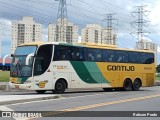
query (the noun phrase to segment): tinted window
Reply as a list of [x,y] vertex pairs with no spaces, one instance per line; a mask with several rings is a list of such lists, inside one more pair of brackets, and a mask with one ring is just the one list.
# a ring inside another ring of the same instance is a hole
[[107,62],[115,62],[115,51],[113,50],[108,50],[106,51],[107,55]]
[[141,62],[144,64],[149,64],[154,63],[154,54],[152,53],[141,53]]
[[55,46],[54,55],[53,61],[54,60],[55,61],[64,60],[79,61],[85,60],[84,59],[84,53],[83,48],[79,47],[67,46]]
[[128,62],[128,52],[126,51],[116,51],[116,62],[119,62],[124,63]]
[[153,53],[149,53],[135,52],[129,52],[129,63],[145,64],[149,64],[154,63],[154,54]]
[[74,61],[83,61],[84,59],[84,53],[83,48],[79,47],[68,47],[69,53],[69,60]]
[[102,50],[101,54],[102,52],[102,61],[105,62],[115,62],[115,57],[116,59],[115,54],[115,50]]
[[85,57],[87,61],[91,61],[96,62],[101,61],[101,50],[100,49],[86,48],[85,49]]
[[97,49],[96,50],[95,52],[96,54],[95,58],[96,56],[96,60],[97,62],[102,61],[102,57],[101,50]]
[[139,63],[140,65],[141,61],[141,57],[140,59],[141,54],[137,52],[128,52],[129,54],[129,63]]
[[86,58],[87,56],[87,61],[95,61],[96,59],[95,60],[96,54],[94,53],[95,49],[88,49],[86,55],[87,55]]
[[107,50],[101,50],[102,60],[104,62],[108,61],[107,60]]
[[69,51],[67,46],[56,46],[55,44],[54,55],[54,61],[61,60],[69,60]]
[[128,63],[145,64],[149,64],[154,63],[154,54],[152,53],[133,52],[126,51],[112,50],[99,49],[91,48],[87,48],[71,46],[61,46],[55,45],[54,56],[53,60],[55,61],[59,60],[63,60],[80,61],[84,61],[101,62],[111,62]]
[[48,68],[50,64],[52,55],[52,51],[53,47],[52,45],[43,45],[39,47],[35,61],[34,71],[34,75],[40,75],[44,73]]

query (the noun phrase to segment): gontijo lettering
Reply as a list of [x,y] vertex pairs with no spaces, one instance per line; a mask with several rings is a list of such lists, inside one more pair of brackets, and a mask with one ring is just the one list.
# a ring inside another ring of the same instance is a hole
[[108,71],[135,71],[135,67],[133,66],[122,66],[116,65],[118,66],[114,65],[108,65],[107,68]]

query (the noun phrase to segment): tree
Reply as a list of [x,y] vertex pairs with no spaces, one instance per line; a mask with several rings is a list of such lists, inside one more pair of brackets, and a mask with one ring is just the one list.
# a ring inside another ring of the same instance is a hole
[[156,69],[157,73],[160,73],[160,64],[158,65],[157,65]]

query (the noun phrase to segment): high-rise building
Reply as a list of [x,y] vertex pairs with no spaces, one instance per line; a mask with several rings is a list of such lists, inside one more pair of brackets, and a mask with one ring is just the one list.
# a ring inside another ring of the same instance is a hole
[[155,54],[155,59],[156,61],[155,62],[157,63],[157,51],[158,45],[157,44],[152,42],[148,40],[144,40],[136,42],[136,49],[141,50],[148,49],[154,52]]
[[[78,26],[73,24],[73,23],[70,22],[66,19],[64,19],[61,21],[61,19],[58,19],[56,23],[57,24],[49,24],[48,27],[48,41],[51,42],[66,42],[71,43],[78,42]],[[62,22],[63,22],[64,27],[62,28],[61,23]],[[62,30],[60,29],[64,29]],[[64,33],[61,33],[62,32]]]
[[116,42],[117,35],[115,30],[111,29],[103,29],[102,32],[102,44],[107,44],[114,45],[118,44]]
[[109,30],[102,27],[101,25],[97,24],[88,24],[86,27],[81,30],[81,42],[85,42],[96,43],[105,44],[116,45],[116,33],[112,30],[109,31]]
[[42,25],[38,23],[36,23],[33,19],[33,17],[23,17],[23,19],[19,21],[13,22],[12,23],[12,33],[11,48],[11,53],[14,53],[16,47],[21,44],[32,42],[42,41],[42,27],[41,29]]
[[96,24],[87,24],[86,27],[81,30],[81,42],[85,42],[96,43],[101,43],[102,41],[102,27],[100,25]]

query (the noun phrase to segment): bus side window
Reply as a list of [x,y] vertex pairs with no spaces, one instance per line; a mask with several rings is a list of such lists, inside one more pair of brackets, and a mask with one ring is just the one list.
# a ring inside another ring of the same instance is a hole
[[88,61],[95,61],[94,50],[89,48],[88,51],[88,57],[87,55]]
[[91,57],[93,59],[90,61],[96,62],[101,61],[101,50],[97,49],[90,49],[91,53]]
[[111,50],[107,50],[107,62],[115,62],[115,51]]
[[129,61],[127,62],[132,63],[141,64],[142,63],[141,59],[140,55],[141,57],[141,53],[135,52],[129,52]]
[[97,62],[101,61],[101,50],[92,48],[89,48],[88,51],[87,57],[88,59],[86,60],[90,61]]
[[102,59],[101,57],[102,62],[106,62],[107,60],[107,51],[105,50],[101,50],[101,55]]
[[147,53],[141,53],[141,63],[143,64],[147,64]]
[[59,46],[55,45],[54,53],[54,57],[53,60],[55,61],[59,60],[57,61],[62,60],[68,60],[69,58],[68,52],[69,54],[68,47],[66,46]]
[[116,51],[116,62],[119,62],[124,63],[128,62],[128,52],[126,51]]
[[102,58],[101,54],[101,50],[97,49],[95,51],[96,56],[95,54],[96,58],[97,63],[98,62],[102,61],[102,60],[101,56]]
[[143,60],[144,64],[149,64],[154,63],[154,54],[150,53],[143,53],[143,57],[144,61]]
[[148,56],[148,58],[149,64],[154,63],[154,54],[153,53],[149,53]]
[[83,47],[79,49],[79,52],[80,56],[79,54],[80,58],[80,61],[84,61],[85,60],[84,53],[84,48]]
[[84,51],[83,53],[83,48],[79,47],[71,47],[73,46],[69,47],[69,60],[74,61],[80,61],[84,60],[84,54],[83,56]]

